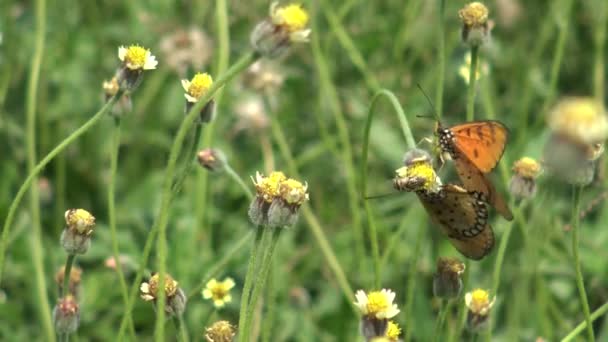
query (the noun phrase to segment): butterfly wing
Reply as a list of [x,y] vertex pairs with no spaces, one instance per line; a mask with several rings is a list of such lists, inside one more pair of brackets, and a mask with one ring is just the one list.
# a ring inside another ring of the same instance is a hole
[[465,155],[478,169],[484,173],[488,173],[493,170],[503,155],[508,137],[508,129],[500,121],[475,121],[454,126],[448,129],[443,129],[439,131],[439,135],[449,135],[446,139],[442,139],[452,146],[443,150],[450,153],[457,152]]
[[437,193],[417,192],[418,196],[433,222],[439,226],[443,234],[447,236],[454,247],[465,256],[475,260],[479,260],[486,256],[492,250],[495,241],[493,231],[487,221],[488,216],[487,205],[483,200],[483,194],[468,191],[459,186],[447,184]]
[[481,193],[485,196],[485,200],[497,210],[497,212],[507,220],[511,221],[513,219],[513,215],[504,199],[496,190],[494,186],[485,174],[474,165],[466,156],[456,153],[452,157],[458,175],[465,189]]

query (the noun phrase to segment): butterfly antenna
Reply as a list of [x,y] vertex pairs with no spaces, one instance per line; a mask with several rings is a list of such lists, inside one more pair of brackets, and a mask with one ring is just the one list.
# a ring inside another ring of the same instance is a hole
[[417,84],[417,86],[427,100],[433,112],[434,116],[434,118],[438,121],[439,121],[439,117],[437,112],[430,98],[427,94],[423,89],[420,84]]

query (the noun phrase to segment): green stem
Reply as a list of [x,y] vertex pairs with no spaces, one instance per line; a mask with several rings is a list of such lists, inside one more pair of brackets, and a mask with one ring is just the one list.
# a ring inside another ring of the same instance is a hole
[[605,50],[606,33],[608,21],[608,7],[605,1],[597,1],[598,6],[596,15],[600,16],[597,21],[597,27],[594,31],[594,84],[593,82],[594,95],[597,101],[603,104],[604,98],[605,68],[604,50]]
[[239,175],[232,168],[227,162],[224,167],[224,168],[226,172],[242,189],[249,199],[249,200],[253,200],[253,195],[250,189]]
[[[568,342],[574,340],[574,338],[584,330],[588,325],[587,321],[586,320],[578,324],[566,337],[565,337],[560,341],[563,342]],[[608,312],[608,303],[605,303],[597,309],[591,314],[591,321],[593,322],[594,321],[603,315]]]
[[[415,148],[416,144],[412,134],[405,114],[397,99],[393,93],[385,89],[380,89],[372,98],[368,112],[364,135],[362,155],[362,162],[360,170],[361,188],[360,192],[363,199],[367,198],[367,168],[369,144],[369,139],[371,130],[371,126],[375,113],[374,109],[381,96],[387,97],[393,106],[401,124],[408,148]],[[377,236],[377,229],[373,219],[373,215],[368,201],[364,200],[364,205],[368,218],[369,230],[374,266],[374,288],[379,288],[380,284],[381,272],[380,268],[381,266],[378,243]]]
[[[172,186],[178,157],[180,153],[185,137],[197,118],[203,106],[207,104],[215,93],[230,80],[250,65],[257,59],[257,55],[252,52],[246,55],[215,82],[204,96],[195,104],[181,124],[173,143],[169,156],[164,178],[164,183],[162,189],[161,205],[156,221],[158,225],[157,248],[158,262],[159,288],[164,288],[164,284],[166,272],[167,250],[167,229],[169,212],[172,196]],[[165,301],[165,295],[164,291],[159,291],[159,295],[157,299],[158,310],[155,331],[155,337],[156,341],[160,342],[164,341]]]
[[479,46],[472,46],[470,51],[471,55],[471,63],[469,73],[469,83],[467,100],[466,117],[466,121],[469,122],[474,120],[475,97],[476,93],[477,70]]
[[[421,253],[423,236],[424,236],[425,230],[423,226],[419,224],[419,229],[414,249],[413,257],[411,258],[408,272],[407,289],[404,307],[404,312],[406,317],[412,317],[413,313],[412,312],[415,295],[415,291],[417,276],[415,276],[418,265],[418,259]],[[410,326],[406,331],[404,341],[409,342],[411,338],[412,333],[415,328],[414,326]]]
[[573,221],[572,226],[572,246],[575,270],[576,274],[576,281],[581,303],[582,304],[585,317],[588,341],[593,342],[595,340],[589,306],[583,278],[579,256],[579,247],[580,213],[582,186],[575,186],[574,191],[574,200],[572,216]]
[[441,337],[441,333],[443,326],[443,324],[446,318],[448,312],[451,305],[450,301],[441,299],[441,307],[436,323],[433,336],[433,341],[439,341]]
[[439,0],[438,11],[438,60],[439,58],[438,65],[437,86],[435,104],[437,112],[437,116],[441,118],[443,107],[443,97],[444,89],[445,69],[446,64],[445,31],[444,25],[445,7],[445,0]]
[[[36,33],[34,54],[31,63],[26,99],[26,132],[27,162],[28,172],[32,173],[36,164],[36,111],[40,72],[45,46],[46,16],[46,0],[36,0]],[[31,245],[31,256],[35,273],[36,301],[45,336],[48,341],[55,341],[55,335],[52,322],[51,311],[46,291],[47,287],[42,253],[44,249],[41,236],[39,191],[37,186],[30,188],[30,202],[32,233],[30,241]],[[0,266],[2,270],[5,242],[3,238]],[[36,181],[38,177],[33,177],[31,181]]]
[[177,329],[179,333],[179,340],[183,342],[188,342],[189,338],[185,323],[183,319],[183,315],[179,314],[175,319],[175,321],[177,325]]
[[1,282],[5,256],[8,246],[7,244],[10,230],[13,225],[13,221],[21,199],[36,177],[48,163],[81,135],[87,131],[99,121],[120,97],[123,93],[118,93],[95,114],[92,118],[66,138],[42,159],[30,173],[19,189],[12,202],[3,226],[2,239],[0,242],[0,282]]
[[192,290],[188,296],[188,300],[191,300],[196,294],[200,295],[201,291],[205,286],[209,279],[213,277],[221,271],[226,265],[237,253],[241,251],[245,245],[251,238],[253,234],[253,231],[249,231],[239,240],[227,251],[222,254],[222,258],[213,265],[209,267],[205,275],[201,278],[201,282]]
[[67,257],[65,266],[64,267],[64,277],[60,295],[60,298],[62,298],[68,294],[69,294],[69,283],[71,272],[72,267],[76,256],[75,254],[69,254]]
[[[239,332],[238,334],[240,342],[244,342],[249,341],[250,337],[252,321],[253,321],[254,312],[258,300],[264,288],[272,262],[272,257],[280,235],[283,229],[281,228],[276,228],[272,230],[272,236],[269,244],[264,246],[265,248],[260,251],[260,253],[264,253],[264,256],[260,266],[260,270],[256,278],[256,280],[252,290],[251,299],[250,303],[248,305],[244,323],[244,326],[239,326]],[[262,229],[269,230],[266,227]]]
[[271,340],[273,323],[275,318],[276,310],[277,291],[276,290],[275,285],[277,270],[276,263],[271,260],[270,261],[271,264],[267,280],[268,284],[265,291],[266,295],[266,316],[262,323],[261,340],[263,342],[270,342]]
[[[128,290],[120,260],[120,254],[117,235],[116,222],[115,196],[116,176],[120,143],[121,127],[121,121],[120,117],[114,116],[114,125],[110,155],[110,177],[108,187],[108,222],[110,229],[113,256],[115,261],[117,274],[118,275],[121,294],[123,298],[123,303],[126,307],[128,300]],[[135,339],[134,327],[132,319],[130,317],[129,321],[131,337]]]
[[[212,97],[217,91],[256,60],[258,56],[255,53],[251,52],[244,56],[229,69],[226,73],[221,76],[213,84],[206,94],[194,105],[183,121],[175,137],[170,153],[163,184],[160,210],[154,225],[148,234],[141,265],[132,287],[128,304],[125,310],[125,315],[121,323],[121,327],[119,331],[118,340],[122,338],[126,327],[127,317],[131,312],[148,258],[154,236],[158,233],[157,243],[159,266],[158,270],[159,276],[159,289],[164,286],[166,263],[167,248],[166,243],[166,229],[168,221],[168,213],[171,200],[173,179],[177,160],[184,138],[194,123],[202,108]],[[165,296],[164,291],[159,291],[156,330],[155,335],[157,340],[162,341],[164,337],[164,316]]]
[[242,293],[241,298],[238,327],[244,327],[246,320],[246,313],[248,309],[249,305],[249,299],[251,292],[251,288],[253,283],[253,279],[256,271],[258,262],[257,258],[260,253],[260,244],[263,240],[264,234],[267,230],[264,226],[257,226],[256,229],[255,238],[247,268],[247,273],[246,275]]

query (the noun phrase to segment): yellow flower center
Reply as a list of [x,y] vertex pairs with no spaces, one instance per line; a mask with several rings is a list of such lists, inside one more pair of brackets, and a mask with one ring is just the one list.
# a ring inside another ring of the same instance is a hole
[[370,292],[367,296],[367,308],[368,314],[373,315],[380,312],[384,312],[388,310],[390,306],[390,304],[385,294],[380,291]]
[[433,188],[436,182],[436,175],[434,170],[431,165],[428,161],[419,161],[421,162],[416,162],[411,165],[407,168],[407,177],[412,178],[421,178],[425,180],[423,185],[420,187],[424,190],[429,190]]
[[87,211],[83,209],[71,209],[65,212],[65,217],[66,223],[68,227],[77,231],[82,234],[88,234],[92,231],[95,224],[95,217]]
[[283,181],[287,180],[287,178],[282,172],[278,171],[273,171],[268,177],[264,177],[258,174],[256,178],[257,178],[256,189],[257,193],[263,197],[266,202],[272,202],[273,198],[280,195],[280,186]]
[[471,302],[470,307],[471,311],[476,312],[474,313],[479,313],[485,310],[490,304],[489,298],[489,294],[487,291],[480,289],[475,289],[472,293],[471,298]]
[[477,26],[485,24],[487,22],[489,11],[487,7],[483,4],[479,2],[473,2],[468,4],[463,8],[459,12],[459,16],[463,23],[467,26]]
[[524,157],[514,163],[513,171],[517,174],[527,178],[534,178],[541,172],[541,167],[539,163],[535,160],[528,157]]
[[307,187],[300,182],[296,180],[292,179],[288,179],[282,182],[281,182],[279,191],[281,196],[287,203],[292,204],[300,205],[308,199]]
[[144,67],[148,50],[142,47],[135,45],[131,45],[127,50],[125,56],[125,62],[132,65],[140,68]]
[[291,4],[284,7],[280,7],[276,9],[273,13],[272,17],[274,23],[278,25],[284,25],[289,32],[299,31],[305,28],[309,20],[308,13],[299,5]]
[[212,298],[215,300],[222,300],[229,294],[229,290],[223,283],[219,282],[216,285],[210,289],[212,293]]
[[205,95],[212,85],[213,81],[212,77],[206,73],[197,73],[191,81],[189,86],[187,90],[188,94],[197,99],[198,99]]
[[389,321],[388,324],[387,330],[385,334],[388,339],[392,340],[397,341],[401,333],[401,329],[398,324],[392,321]]

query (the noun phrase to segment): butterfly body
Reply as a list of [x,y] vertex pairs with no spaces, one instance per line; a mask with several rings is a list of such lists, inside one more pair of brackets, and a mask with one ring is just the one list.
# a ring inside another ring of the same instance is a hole
[[454,247],[463,255],[474,260],[480,260],[491,252],[495,242],[493,230],[488,222],[488,210],[485,195],[479,192],[466,190],[459,186],[451,184],[442,185],[438,192],[417,191],[416,194],[434,223],[439,226],[443,234],[447,236]]
[[481,193],[494,208],[507,220],[512,220],[513,216],[505,201],[496,191],[493,185],[486,175],[494,169],[503,155],[508,137],[508,129],[498,121],[476,121],[445,128],[439,123],[437,124],[436,133],[441,151],[449,156],[453,161],[459,177],[463,185],[467,190]]

